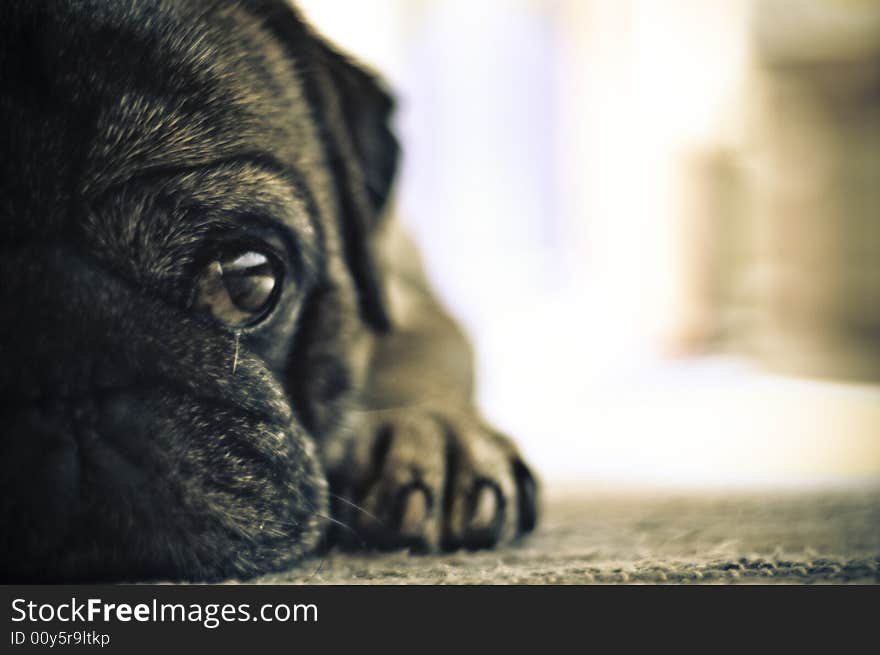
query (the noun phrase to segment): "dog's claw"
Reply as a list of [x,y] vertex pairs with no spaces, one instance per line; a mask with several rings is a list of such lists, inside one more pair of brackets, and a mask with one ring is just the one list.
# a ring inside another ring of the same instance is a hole
[[533,530],[537,522],[537,484],[528,467],[518,459],[514,463],[514,475],[517,481],[518,521],[518,532],[527,533]]

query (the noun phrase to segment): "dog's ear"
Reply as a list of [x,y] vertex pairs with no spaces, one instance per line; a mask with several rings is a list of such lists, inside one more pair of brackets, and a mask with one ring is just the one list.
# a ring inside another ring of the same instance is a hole
[[317,66],[312,79],[314,98],[320,108],[324,139],[337,186],[342,222],[341,228],[345,258],[358,287],[361,314],[368,324],[381,331],[391,327],[381,276],[372,248],[372,237],[383,217],[397,166],[399,151],[397,142],[390,129],[389,122],[393,109],[393,100],[374,77],[353,63],[318,36],[313,35],[312,40]]
[[383,217],[397,167],[399,148],[389,124],[395,103],[376,77],[351,61],[308,26],[288,3],[281,0],[253,0],[252,6],[261,14],[265,25],[279,37],[294,57],[301,62],[299,69],[309,100],[312,104],[336,187],[343,252],[359,293],[359,310],[364,321],[379,332],[390,328],[390,318],[380,270],[372,249],[373,237]]

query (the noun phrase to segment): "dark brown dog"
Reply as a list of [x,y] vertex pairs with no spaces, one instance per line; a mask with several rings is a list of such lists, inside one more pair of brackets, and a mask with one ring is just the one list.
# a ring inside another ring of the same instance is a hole
[[0,334],[0,504],[2,575],[6,580],[213,579],[250,576],[288,566],[316,546],[331,514],[343,541],[389,548],[486,548],[531,530],[535,523],[535,482],[510,441],[481,421],[472,401],[471,353],[461,333],[431,296],[412,247],[384,214],[397,160],[397,145],[387,125],[393,103],[373,78],[319,39],[283,1],[11,1],[0,4]]

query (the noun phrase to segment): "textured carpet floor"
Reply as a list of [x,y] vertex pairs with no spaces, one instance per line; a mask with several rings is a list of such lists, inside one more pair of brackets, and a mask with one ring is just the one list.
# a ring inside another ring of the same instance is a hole
[[261,577],[260,583],[349,584],[567,584],[612,583],[880,583],[880,488],[853,491],[691,494],[571,490],[546,493],[543,517],[538,532],[517,545],[496,551],[425,556],[411,555],[405,552],[355,555],[335,552],[310,560],[295,571]]

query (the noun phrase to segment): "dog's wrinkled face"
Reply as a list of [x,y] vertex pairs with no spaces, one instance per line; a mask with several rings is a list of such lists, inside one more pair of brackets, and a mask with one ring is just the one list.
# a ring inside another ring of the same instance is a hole
[[0,506],[2,577],[8,580],[177,577],[204,579],[249,575],[290,564],[316,543],[326,511],[326,488],[311,439],[340,428],[344,408],[362,375],[364,343],[385,321],[363,236],[369,221],[385,202],[396,150],[384,124],[390,103],[372,81],[315,38],[288,7],[276,2],[42,2],[23,0],[0,7],[0,354]]

